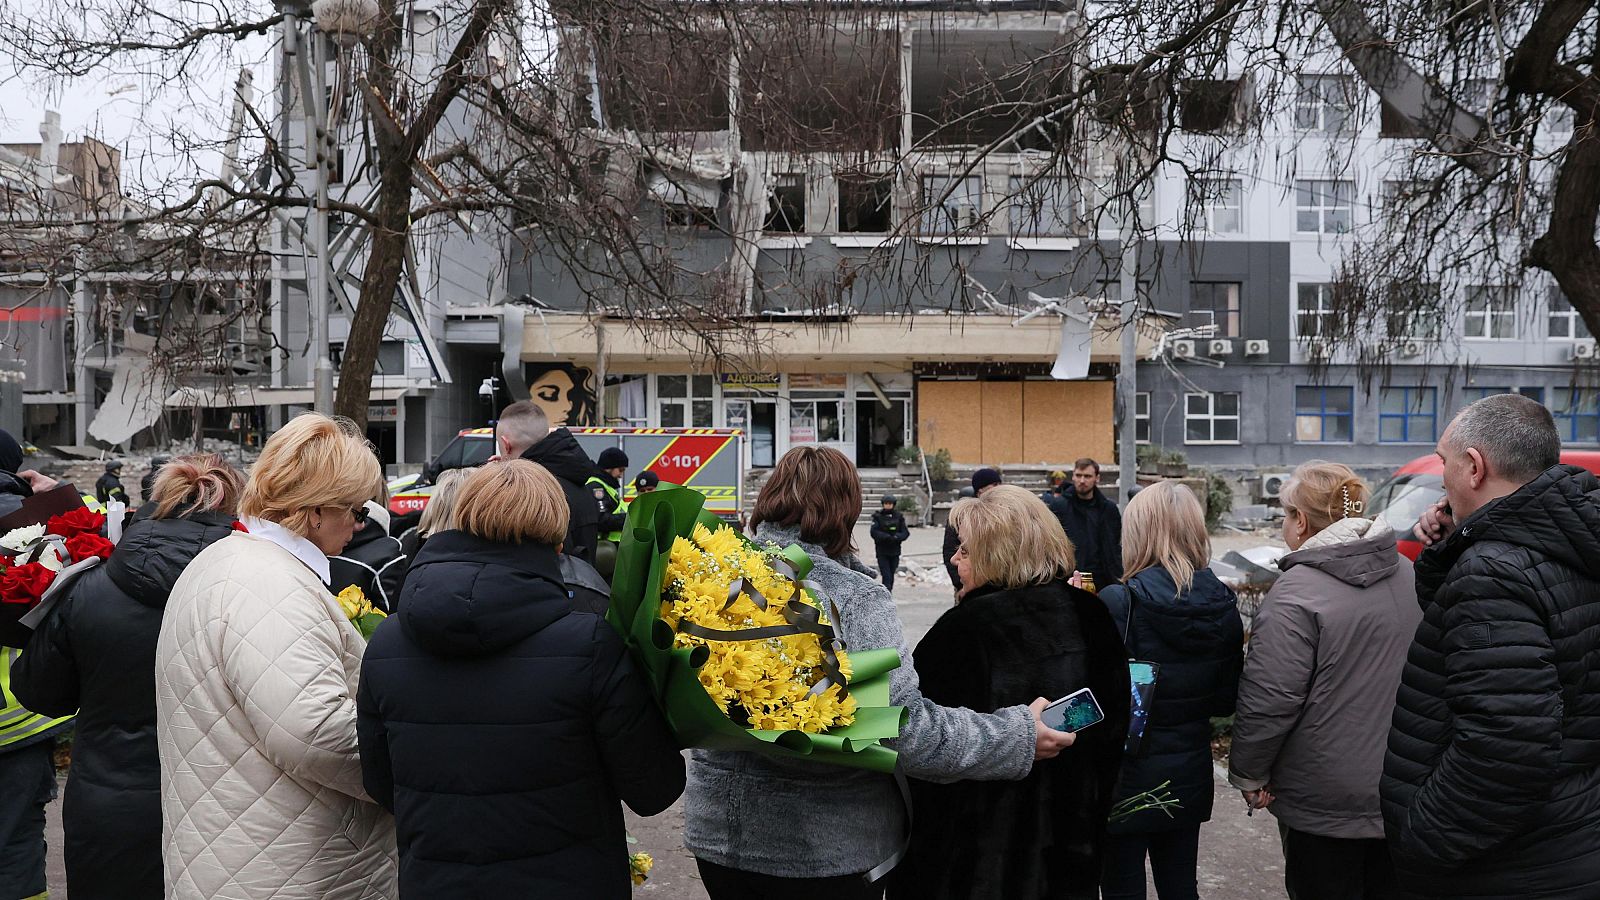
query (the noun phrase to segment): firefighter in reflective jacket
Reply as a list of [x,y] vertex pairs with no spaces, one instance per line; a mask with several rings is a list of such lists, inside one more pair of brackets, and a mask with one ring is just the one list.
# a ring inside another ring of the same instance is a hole
[[600,515],[599,534],[596,568],[609,581],[613,574],[617,547],[621,541],[628,505],[622,495],[622,484],[629,462],[627,455],[619,447],[608,447],[601,452],[597,461],[598,472],[585,482],[593,491]]
[[45,893],[45,807],[55,796],[54,735],[71,724],[71,717],[53,719],[30,712],[18,703],[11,688],[11,668],[21,651],[0,647],[0,821],[6,830],[0,830],[0,847],[7,848],[4,865],[0,865],[0,897],[33,897]]

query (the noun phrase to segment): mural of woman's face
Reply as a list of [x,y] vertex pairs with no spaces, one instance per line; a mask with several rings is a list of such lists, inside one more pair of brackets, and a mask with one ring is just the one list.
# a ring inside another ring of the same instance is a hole
[[551,369],[539,375],[530,386],[531,399],[544,410],[552,427],[569,425],[573,410],[573,401],[572,396],[575,384],[570,374],[562,369]]

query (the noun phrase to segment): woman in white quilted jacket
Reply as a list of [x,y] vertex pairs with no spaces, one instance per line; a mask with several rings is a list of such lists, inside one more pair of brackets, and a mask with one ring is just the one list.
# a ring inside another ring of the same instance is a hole
[[357,750],[355,699],[364,641],[325,586],[329,556],[340,553],[364,517],[364,503],[381,483],[381,468],[370,446],[347,422],[309,413],[293,420],[269,439],[241,497],[239,531],[205,548],[185,570],[171,593],[157,646],[156,678],[167,897],[173,900],[360,900],[397,897],[393,818],[368,797]]

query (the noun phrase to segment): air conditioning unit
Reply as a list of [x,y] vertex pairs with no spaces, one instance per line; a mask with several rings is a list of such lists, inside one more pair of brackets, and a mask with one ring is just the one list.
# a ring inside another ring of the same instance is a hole
[[1256,339],[1245,341],[1245,356],[1267,356],[1270,351],[1270,341],[1262,339]]
[[1324,341],[1316,341],[1308,345],[1307,350],[1308,355],[1312,360],[1325,361],[1331,359],[1333,352],[1332,344]]
[[1191,340],[1177,340],[1172,343],[1172,354],[1174,358],[1183,359],[1193,358],[1195,355],[1195,342]]
[[1588,341],[1580,341],[1574,344],[1572,348],[1572,358],[1576,360],[1591,360],[1597,357],[1596,341],[1590,340]]
[[1231,356],[1234,351],[1233,341],[1224,339],[1214,339],[1209,342],[1208,353],[1211,356]]
[[1278,499],[1284,486],[1290,478],[1292,473],[1281,472],[1261,475],[1260,495],[1265,499]]
[[1397,347],[1397,354],[1402,357],[1416,357],[1422,355],[1424,351],[1424,347],[1421,341],[1407,341]]

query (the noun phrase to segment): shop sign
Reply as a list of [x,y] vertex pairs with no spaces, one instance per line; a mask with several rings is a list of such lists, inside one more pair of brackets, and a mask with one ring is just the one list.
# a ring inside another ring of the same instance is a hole
[[368,404],[368,420],[396,420],[398,416],[398,403],[393,402]]
[[724,373],[719,376],[719,380],[724,390],[745,391],[775,391],[779,389],[781,376],[776,373]]
[[845,390],[848,384],[848,376],[844,374],[821,374],[799,373],[789,375],[789,385],[792,390],[817,390],[824,389]]

